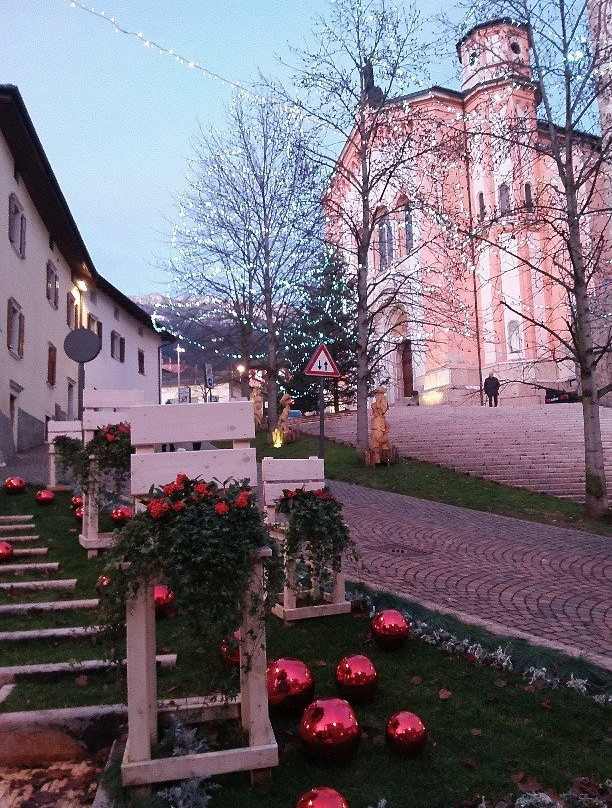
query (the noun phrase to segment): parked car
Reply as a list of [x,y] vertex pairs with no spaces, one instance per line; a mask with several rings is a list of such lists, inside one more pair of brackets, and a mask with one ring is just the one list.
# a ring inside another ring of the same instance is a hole
[[545,388],[545,404],[560,403],[577,403],[581,401],[581,395],[575,391],[569,391],[551,388]]

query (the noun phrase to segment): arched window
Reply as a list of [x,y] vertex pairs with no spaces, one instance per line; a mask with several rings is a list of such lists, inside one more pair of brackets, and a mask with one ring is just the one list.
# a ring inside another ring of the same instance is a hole
[[406,248],[406,254],[409,254],[413,250],[414,244],[413,222],[412,213],[407,204],[404,208],[404,228]]
[[380,220],[378,226],[378,243],[381,269],[389,267],[393,260],[393,240],[391,223],[388,214],[384,214]]
[[508,323],[507,329],[508,339],[508,352],[511,354],[520,354],[522,346],[519,321],[513,320]]
[[511,210],[510,201],[510,195],[509,188],[507,184],[503,184],[499,186],[498,195],[499,193],[499,209],[500,215],[506,215],[510,214]]
[[486,208],[485,204],[484,193],[480,192],[478,195],[478,217],[480,221],[484,220],[486,216]]
[[534,205],[533,206],[532,188],[531,183],[527,182],[524,186],[525,209],[529,211],[533,211]]

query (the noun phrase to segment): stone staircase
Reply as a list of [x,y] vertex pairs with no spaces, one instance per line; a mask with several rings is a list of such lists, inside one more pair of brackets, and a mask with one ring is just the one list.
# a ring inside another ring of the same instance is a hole
[[[390,427],[391,442],[397,446],[401,455],[436,464],[490,480],[580,502],[584,500],[585,478],[582,409],[580,404],[562,404],[513,407],[454,407],[445,405],[426,407],[391,407],[387,416]],[[351,413],[326,417],[326,436],[353,445],[355,441],[356,415]],[[601,407],[600,411],[608,491],[612,493],[612,409]],[[301,431],[318,435],[318,420],[303,420],[300,426]]]

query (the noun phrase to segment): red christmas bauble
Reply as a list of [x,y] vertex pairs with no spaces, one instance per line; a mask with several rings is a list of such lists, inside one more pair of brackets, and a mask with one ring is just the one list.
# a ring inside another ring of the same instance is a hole
[[45,489],[38,491],[35,497],[37,503],[42,506],[46,506],[52,504],[55,498],[54,492],[48,489]]
[[271,709],[279,712],[290,713],[301,712],[312,700],[314,693],[314,681],[309,667],[303,661],[293,658],[279,658],[268,663],[266,672],[267,680],[268,701]]
[[419,716],[409,711],[401,711],[391,716],[387,722],[385,736],[390,749],[397,754],[406,756],[416,754],[423,750],[427,742],[427,730]]
[[167,616],[174,599],[174,593],[168,586],[161,584],[157,584],[154,588],[154,597],[155,611],[158,616]]
[[109,576],[103,574],[98,577],[95,587],[97,592],[101,594],[104,589],[110,585],[112,580]]
[[311,789],[301,796],[296,804],[295,808],[350,808],[345,798],[333,788],[325,786],[319,786]]
[[75,495],[71,497],[70,503],[72,508],[75,509],[80,507],[82,508],[84,503],[83,499],[83,495],[79,494],[80,495]]
[[341,765],[347,762],[356,753],[361,737],[361,730],[356,716],[348,702],[339,698],[325,698],[316,700],[307,707],[299,724],[299,733],[306,756],[314,762],[322,764]]
[[17,494],[21,493],[25,490],[26,486],[26,482],[21,478],[16,476],[7,478],[4,483],[4,491],[8,494]]
[[348,656],[341,660],[336,669],[336,686],[341,697],[352,703],[365,701],[373,697],[378,685],[378,676],[376,668],[371,660],[365,655],[357,654]]
[[124,506],[120,506],[112,510],[111,517],[115,525],[121,526],[123,525],[132,518],[132,511],[130,507]]
[[78,507],[74,510],[74,514],[75,518],[78,522],[82,522],[83,520],[83,507]]
[[225,664],[238,666],[240,663],[240,631],[236,630],[232,635],[225,638],[220,645],[220,655],[222,660]]
[[395,650],[401,647],[407,640],[409,633],[409,629],[407,621],[399,611],[392,609],[388,609],[380,612],[375,615],[371,622],[371,631],[374,639],[380,647],[386,650]]
[[0,561],[8,559],[13,555],[13,549],[12,545],[5,541],[0,541]]

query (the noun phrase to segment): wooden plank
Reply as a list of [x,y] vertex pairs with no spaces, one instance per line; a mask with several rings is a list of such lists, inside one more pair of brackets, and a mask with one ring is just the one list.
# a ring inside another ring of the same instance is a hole
[[77,579],[59,579],[57,580],[31,581],[21,582],[0,583],[0,591],[11,591],[11,589],[25,591],[60,590],[69,590],[73,591],[76,587]]
[[243,402],[183,404],[134,407],[130,412],[132,445],[147,444],[180,443],[198,441],[233,440],[253,439],[255,433],[253,408],[250,401]]
[[348,613],[351,611],[351,604],[348,600],[341,603],[330,603],[286,609],[280,604],[276,604],[272,610],[273,614],[287,621],[291,621],[319,617],[323,617]]
[[148,396],[145,390],[129,389],[118,390],[85,388],[83,392],[83,407],[86,409],[123,409],[134,406],[143,405],[154,402],[147,401]]
[[173,480],[177,473],[186,473],[190,478],[199,477],[205,481],[216,479],[222,482],[230,477],[239,480],[249,478],[254,486],[257,482],[256,449],[229,450],[154,453],[136,454],[131,457],[131,488],[133,496],[141,496],[149,492],[151,485],[159,485]]
[[[18,679],[25,679],[41,677],[51,677],[81,673],[112,670],[116,668],[119,663],[105,659],[98,659],[75,662],[49,663],[13,666],[0,668],[0,678],[13,680]],[[165,654],[156,656],[156,661],[160,668],[172,668],[176,666],[177,654]],[[125,660],[120,663],[125,666]]]
[[89,609],[98,607],[99,599],[84,599],[79,600],[21,603],[0,605],[0,614],[19,614],[35,612],[51,612],[69,610]]
[[129,743],[122,764],[122,782],[124,786],[133,786],[187,779],[198,776],[213,776],[238,771],[270,768],[278,765],[278,748],[275,741],[257,746],[169,758],[160,758],[148,761],[134,762],[128,757]]
[[0,565],[0,574],[11,573],[18,573],[32,571],[43,571],[56,572],[59,568],[59,562],[46,562],[42,563],[5,564]]
[[114,533],[105,532],[101,533],[98,532],[97,535],[92,538],[88,538],[81,534],[79,536],[79,543],[85,550],[98,550],[109,549],[115,545],[115,538]]
[[98,634],[103,630],[101,626],[89,626],[86,627],[55,628],[0,632],[0,642],[42,641],[60,639],[78,639],[91,636]]
[[304,459],[279,459],[265,456],[262,460],[262,478],[264,482],[283,482],[287,480],[304,481],[317,480],[323,483],[324,479],[324,463],[323,459],[312,456]]
[[82,438],[82,423],[80,420],[60,421],[51,420],[47,424],[48,443],[52,443],[55,437],[62,436],[70,437],[78,439]]
[[33,515],[6,515],[0,516],[0,524],[10,524],[20,522],[32,521]]
[[9,533],[14,530],[26,530],[34,528],[34,524],[31,522],[19,522],[21,523],[10,524],[12,523],[4,524],[0,525],[0,534]]

